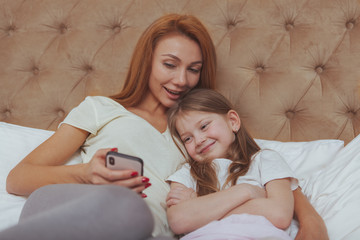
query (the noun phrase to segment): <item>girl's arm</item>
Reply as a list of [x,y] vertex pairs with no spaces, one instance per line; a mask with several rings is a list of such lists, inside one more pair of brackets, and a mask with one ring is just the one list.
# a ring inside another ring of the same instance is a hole
[[83,144],[89,133],[85,131],[63,123],[56,132],[48,139],[40,145],[21,161],[15,168],[11,170],[7,178],[6,188],[8,192],[13,194],[27,196],[39,187],[50,184],[65,183],[89,183],[102,184],[111,182],[115,184],[123,185],[128,187],[141,186],[135,190],[139,192],[143,190],[143,186],[141,181],[141,177],[131,178],[132,170],[116,171],[109,170],[105,166],[105,155],[111,149],[102,149],[95,153],[90,163],[65,166],[65,164],[69,159],[80,147]]
[[[168,221],[171,228],[176,234],[188,233],[201,227],[214,220],[220,219],[230,211],[236,207],[244,203],[249,200],[259,196],[263,192],[260,188],[247,184],[239,184],[225,190],[199,197],[192,198],[180,201],[175,204],[171,201],[176,201],[176,199],[169,197],[167,203],[168,207],[167,211]],[[171,182],[171,189],[175,189],[179,187],[186,187],[178,182]]]
[[277,227],[282,229],[286,229],[290,224],[293,217],[294,207],[294,199],[293,194],[291,190],[291,184],[289,179],[277,179],[269,182],[265,185],[267,196],[266,198],[259,198],[251,200],[236,208],[229,212],[225,217],[234,214],[238,214],[245,213],[265,216],[271,223]]
[[311,239],[327,240],[329,239],[327,231],[326,226],[322,218],[316,211],[302,192],[300,187],[293,192],[295,201],[295,215],[299,222],[299,230],[296,236],[295,240],[313,240]]

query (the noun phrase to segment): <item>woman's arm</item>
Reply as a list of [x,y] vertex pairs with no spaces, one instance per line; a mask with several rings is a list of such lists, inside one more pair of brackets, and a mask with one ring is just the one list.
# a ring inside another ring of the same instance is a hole
[[229,212],[225,217],[234,214],[238,214],[245,213],[264,216],[277,227],[282,229],[286,229],[290,224],[293,217],[294,207],[294,201],[293,194],[291,190],[290,185],[291,184],[289,179],[277,179],[269,182],[265,185],[267,196],[266,198],[259,198],[251,200],[236,208]]
[[[141,186],[141,188],[135,190],[139,192],[143,190],[143,185],[141,181],[141,177],[133,178],[131,177],[132,170],[120,171],[114,171],[110,170],[105,167],[105,155],[111,149],[103,149],[95,153],[90,163],[65,166],[65,164],[68,160],[84,142],[89,133],[85,131],[63,123],[58,130],[53,135],[34,150],[19,163],[15,168],[11,170],[7,178],[6,188],[9,193],[25,196],[29,195],[35,190],[44,185],[62,183],[89,183],[102,184],[112,182],[116,184],[128,186]],[[127,179],[127,182],[118,181],[117,180]]]
[[[257,197],[263,193],[260,188],[246,184],[240,184],[231,187],[231,188],[218,192],[199,197],[189,199],[181,201],[171,198],[168,199],[167,204],[169,206],[167,210],[168,221],[171,228],[176,234],[188,233],[201,227],[214,220],[217,220],[221,218],[234,208],[253,198]],[[171,189],[184,187],[181,183],[171,182]],[[177,201],[177,204],[173,204],[172,200]]]
[[321,217],[316,211],[302,192],[300,187],[293,192],[295,201],[295,215],[299,222],[299,230],[295,239],[296,240],[310,240],[314,239],[323,240],[327,240],[329,239],[325,223]]

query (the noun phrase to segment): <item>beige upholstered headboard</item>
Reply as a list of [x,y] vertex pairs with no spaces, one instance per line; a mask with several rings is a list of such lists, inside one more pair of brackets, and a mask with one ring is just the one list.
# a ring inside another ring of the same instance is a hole
[[207,26],[216,46],[218,57],[218,89],[235,102],[243,121],[256,138],[289,141],[299,141],[334,138],[349,141],[360,132],[360,100],[358,86],[360,79],[360,1],[353,0],[146,0],[0,0],[0,121],[38,128],[54,130],[70,110],[88,95],[110,95],[120,90],[134,46],[141,32],[155,19],[164,14],[172,12],[194,14]]

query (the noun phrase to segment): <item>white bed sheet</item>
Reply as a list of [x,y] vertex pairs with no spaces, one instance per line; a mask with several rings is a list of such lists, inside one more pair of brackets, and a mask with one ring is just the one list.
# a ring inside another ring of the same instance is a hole
[[337,239],[352,240],[360,239],[360,134],[336,154],[336,161],[322,170],[312,175],[303,187],[304,192],[315,208],[323,218],[327,226],[330,239],[339,240]]
[[[257,139],[258,144],[263,148],[268,148],[273,149],[281,153],[298,176],[304,193],[325,221],[328,229],[329,236],[331,240],[360,240],[360,135],[344,147],[343,142],[338,140],[321,140],[308,142],[284,143],[276,141],[263,140]],[[0,231],[17,223],[22,208],[26,199],[22,197],[12,195],[7,193],[5,188],[6,178],[9,172],[17,163],[42,142],[53,134],[53,132],[31,128],[0,122]],[[82,162],[79,152],[77,152],[68,164],[74,164]]]

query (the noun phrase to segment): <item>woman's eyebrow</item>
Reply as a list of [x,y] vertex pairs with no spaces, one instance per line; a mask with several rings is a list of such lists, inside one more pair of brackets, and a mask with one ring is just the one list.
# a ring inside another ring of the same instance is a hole
[[176,56],[172,54],[163,54],[160,56],[167,56],[177,60],[177,61],[181,61],[181,59]]
[[[176,56],[172,54],[163,54],[160,56],[167,56],[172,58],[180,62],[181,62],[181,59]],[[204,62],[201,60],[193,62],[192,61],[191,65],[200,64],[201,64]]]

